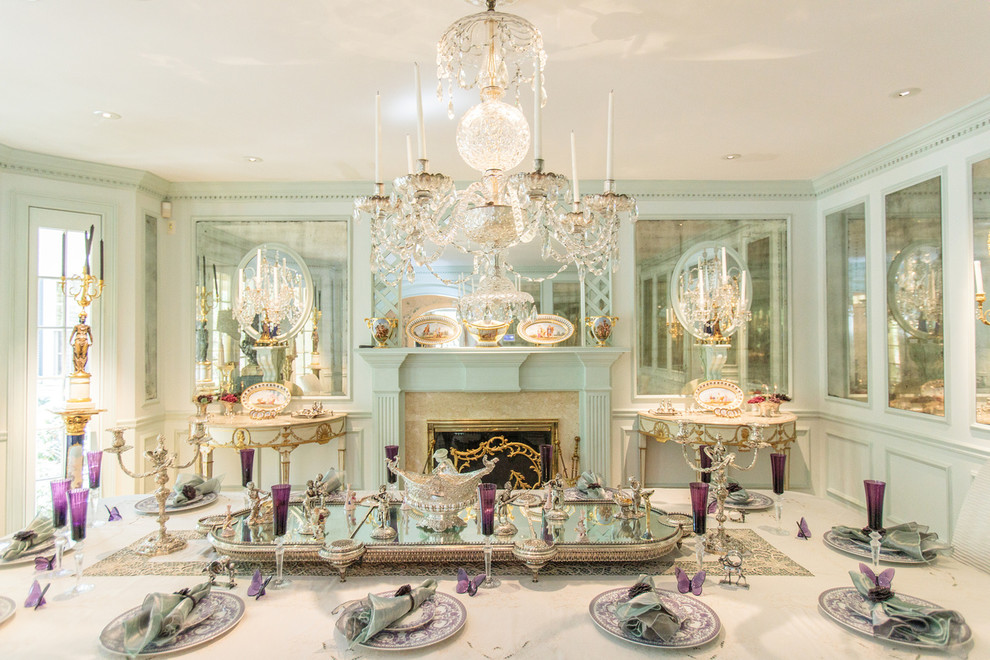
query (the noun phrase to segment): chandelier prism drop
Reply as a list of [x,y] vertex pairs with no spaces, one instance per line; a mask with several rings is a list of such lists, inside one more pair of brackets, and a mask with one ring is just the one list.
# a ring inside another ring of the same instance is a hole
[[[386,197],[380,171],[380,112],[376,100],[376,194],[355,199],[355,219],[370,217],[372,246],[371,261],[381,280],[394,286],[404,278],[413,283],[418,266],[435,273],[433,266],[449,246],[473,257],[473,271],[453,281],[440,278],[446,285],[478,284],[457,303],[458,316],[466,323],[483,326],[503,325],[535,313],[532,296],[518,290],[505,271],[514,271],[508,258],[513,247],[539,239],[541,258],[561,265],[557,273],[573,263],[582,278],[587,273],[601,275],[618,267],[617,234],[621,219],[636,220],[636,200],[615,193],[612,175],[612,95],[609,99],[608,151],[604,193],[580,197],[572,140],[573,186],[565,176],[545,171],[542,153],[542,108],[546,101],[542,75],[547,60],[540,31],[526,19],[496,10],[496,0],[486,0],[487,10],[459,19],[446,30],[437,46],[438,98],[449,97],[448,114],[453,118],[453,88],[477,89],[480,101],[465,112],[457,125],[456,147],[463,160],[482,177],[459,191],[449,176],[429,171],[418,65],[416,69],[418,161],[415,170],[393,180],[391,194]],[[518,105],[522,86],[533,89],[533,130]],[[511,174],[528,154],[532,142],[534,171]],[[515,105],[504,101],[508,93],[515,97]]]

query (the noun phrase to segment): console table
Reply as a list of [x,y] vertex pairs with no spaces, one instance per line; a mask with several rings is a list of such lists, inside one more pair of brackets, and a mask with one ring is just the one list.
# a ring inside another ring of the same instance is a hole
[[[790,446],[796,438],[796,415],[784,412],[772,417],[764,417],[748,413],[732,418],[722,417],[709,412],[684,413],[663,415],[639,411],[637,423],[639,434],[662,443],[672,440],[678,434],[679,422],[686,422],[689,441],[699,449],[703,445],[714,445],[714,435],[721,435],[724,446],[738,449],[749,437],[752,424],[761,425],[763,440],[772,446],[774,451],[782,451],[789,456]],[[640,473],[645,475],[646,449],[644,445],[640,450]],[[789,483],[790,460],[788,460],[785,486]]]
[[[314,418],[298,417],[283,415],[268,419],[254,419],[247,415],[210,415],[206,426],[210,439],[201,445],[200,472],[208,478],[212,477],[213,467],[213,450],[220,448],[242,449],[247,448],[270,448],[276,450],[280,457],[280,478],[282,483],[289,483],[290,453],[299,446],[306,444],[325,444],[334,439],[344,436],[346,432],[346,413],[336,413]],[[338,464],[342,470],[345,463],[346,443],[342,441],[338,447]]]

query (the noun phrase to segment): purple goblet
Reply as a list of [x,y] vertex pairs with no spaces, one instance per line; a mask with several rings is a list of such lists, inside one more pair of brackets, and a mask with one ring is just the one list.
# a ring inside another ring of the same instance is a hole
[[67,511],[68,507],[67,496],[71,483],[71,479],[55,479],[50,482],[52,497],[52,519],[53,525],[56,529],[64,527],[67,523]]
[[553,446],[549,444],[540,445],[541,483],[546,483],[553,478],[552,472],[553,464]]
[[770,453],[772,484],[772,490],[777,495],[782,495],[784,492],[784,482],[786,459],[786,454],[780,453]]
[[251,448],[246,448],[239,451],[241,464],[242,478],[242,487],[247,487],[247,484],[253,480],[253,466],[255,454],[255,449]]
[[284,550],[284,539],[287,529],[287,521],[291,488],[291,484],[279,484],[271,486],[271,491],[273,511],[273,523],[276,546],[276,574],[273,584],[276,589],[287,585],[291,582],[283,576]]
[[[711,458],[705,450],[707,446],[703,445],[699,447],[699,466],[703,469],[707,469],[711,468],[712,462]],[[711,472],[700,472],[700,481],[704,483],[711,483]]]
[[478,487],[480,510],[481,531],[485,538],[484,554],[486,578],[480,586],[487,588],[493,588],[500,585],[500,580],[492,575],[491,565],[493,552],[491,538],[494,531],[494,518],[497,487],[495,483],[481,483]]
[[[384,449],[387,462],[397,458],[399,449],[398,445],[385,445]],[[386,469],[387,483],[392,484],[397,483],[397,475],[390,470]]]
[[101,477],[102,451],[86,452],[86,457],[89,479],[89,489],[98,489],[101,484]]
[[883,523],[883,506],[885,487],[885,482],[877,480],[864,480],[865,491],[868,522],[868,529],[882,533],[884,532]]
[[693,532],[699,536],[705,534],[707,527],[707,510],[709,487],[709,483],[699,482],[692,482],[689,484],[691,497],[693,522]]
[[91,590],[94,585],[90,584],[81,584],[82,569],[84,557],[83,550],[83,542],[86,536],[86,525],[89,490],[82,488],[69,490],[67,496],[70,514],[72,539],[76,542],[74,554],[76,567],[76,584],[69,593],[73,595]]

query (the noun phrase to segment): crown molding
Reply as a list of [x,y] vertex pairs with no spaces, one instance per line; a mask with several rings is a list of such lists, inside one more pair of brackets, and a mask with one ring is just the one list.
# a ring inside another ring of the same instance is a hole
[[159,199],[166,197],[170,183],[154,174],[141,170],[74,159],[22,150],[0,144],[0,171],[72,182],[118,188],[133,189]]
[[[615,191],[630,195],[640,202],[657,200],[661,201],[682,200],[720,200],[801,201],[814,201],[815,191],[810,181],[805,180],[630,180],[617,182]],[[586,182],[582,181],[582,189],[587,185],[594,186],[604,184],[598,181]]]
[[171,184],[168,196],[170,200],[209,201],[344,201],[351,203],[356,196],[372,194],[373,186],[370,182],[260,182],[180,182]]
[[838,190],[879,174],[884,171],[962,139],[967,138],[990,128],[990,96],[987,96],[852,161],[835,170],[813,179],[812,183],[816,196],[820,198]]

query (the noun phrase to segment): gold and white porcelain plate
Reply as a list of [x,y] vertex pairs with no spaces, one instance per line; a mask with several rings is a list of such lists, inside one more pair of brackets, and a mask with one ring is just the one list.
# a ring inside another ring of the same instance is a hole
[[426,314],[415,318],[406,326],[405,333],[412,339],[419,344],[427,346],[438,346],[455,340],[460,336],[461,328],[454,320],[444,316],[435,314]]
[[726,380],[710,380],[701,383],[694,391],[694,399],[698,405],[708,410],[722,409],[731,410],[739,408],[743,401],[744,396],[742,391],[736,384]]
[[532,319],[521,321],[518,325],[518,333],[521,338],[530,343],[541,345],[552,345],[565,341],[573,335],[574,328],[570,321],[557,315],[541,314]]
[[278,383],[258,383],[245,389],[241,395],[241,405],[251,416],[261,415],[266,416],[275,416],[282,412],[288,405],[291,399],[291,393],[286,387]]

